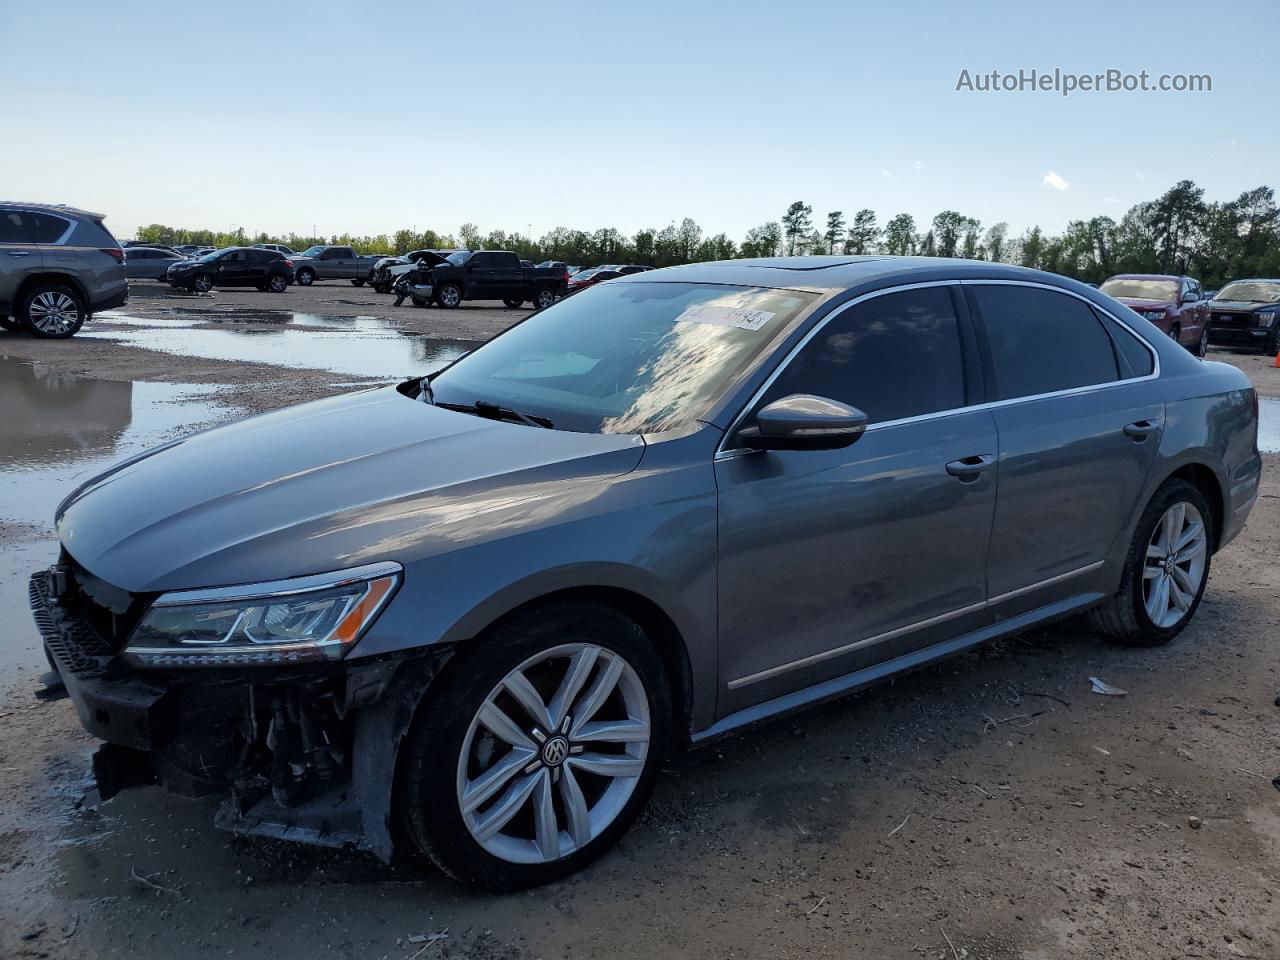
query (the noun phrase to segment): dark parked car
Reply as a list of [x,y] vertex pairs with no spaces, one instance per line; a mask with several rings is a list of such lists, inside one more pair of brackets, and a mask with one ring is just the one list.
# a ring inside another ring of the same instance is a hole
[[403,255],[383,257],[376,261],[368,276],[368,282],[377,292],[388,293],[392,291],[398,279],[409,274],[418,263],[425,260],[428,266],[443,263],[448,256],[454,253],[465,252],[451,249],[439,250],[424,249],[411,251]]
[[105,226],[103,215],[60,205],[0,202],[0,326],[10,330],[25,329],[40,338],[62,339],[73,336],[94,312],[120,306],[128,300],[128,284],[124,267],[124,251]]
[[536,309],[543,309],[565,294],[567,275],[561,268],[523,267],[517,254],[507,251],[461,251],[447,255],[443,263],[432,265],[427,269],[424,261],[417,264],[412,279],[412,297],[417,306],[432,303],[448,308],[456,308],[463,300],[482,299],[502,300],[506,306],[514,308],[531,301]]
[[1211,315],[1210,342],[1237,345],[1246,344],[1260,348],[1266,355],[1275,356],[1280,350],[1280,279],[1254,278],[1233,281],[1219,291],[1209,305]]
[[156,248],[141,246],[134,246],[125,249],[125,266],[126,274],[129,279],[143,279],[166,280],[168,268],[172,265],[190,259],[179,253],[165,248]]
[[182,256],[182,252],[173,246],[156,243],[151,243],[135,240],[123,241],[121,245],[126,251],[136,247],[140,247],[163,250]]
[[197,293],[205,293],[214,287],[251,286],[263,291],[283,293],[294,280],[293,262],[276,251],[250,247],[229,247],[214,251],[196,259],[182,261],[169,267],[165,278],[171,285],[184,288]]
[[252,245],[257,248],[273,250],[288,258],[296,256],[296,251],[284,244],[268,243],[260,243]]
[[1135,274],[1110,276],[1100,287],[1100,291],[1118,300],[1138,313],[1170,337],[1201,357],[1205,356],[1210,340],[1210,311],[1198,281],[1186,276]]
[[218,824],[240,832],[393,853],[393,836],[459,878],[503,890],[550,881],[575,871],[610,847],[641,811],[673,742],[698,744],[1068,614],[1087,611],[1101,632],[1140,647],[1171,641],[1196,614],[1215,553],[1239,534],[1259,492],[1258,395],[1238,368],[1193,358],[1154,326],[1089,287],[1056,275],[973,260],[798,257],[697,264],[617,279],[550,306],[430,376],[278,411],[171,442],[118,465],[74,491],[55,512],[61,557],[29,584],[36,622],[85,728],[105,742],[93,763],[101,794],[156,780],[181,793],[222,795]]

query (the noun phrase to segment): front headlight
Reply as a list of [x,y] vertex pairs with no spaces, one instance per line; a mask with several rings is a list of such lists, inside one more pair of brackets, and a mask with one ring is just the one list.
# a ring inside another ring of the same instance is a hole
[[1142,313],[1144,318],[1150,321],[1159,321],[1165,319],[1166,315],[1165,311],[1161,310],[1149,310]]
[[125,659],[139,667],[170,667],[288,665],[343,658],[385,606],[401,581],[403,571],[399,564],[386,562],[343,571],[261,584],[166,593],[159,596],[132,634],[124,653]]
[[1256,323],[1259,328],[1269,329],[1276,323],[1277,317],[1277,313],[1273,312],[1263,312],[1256,315]]

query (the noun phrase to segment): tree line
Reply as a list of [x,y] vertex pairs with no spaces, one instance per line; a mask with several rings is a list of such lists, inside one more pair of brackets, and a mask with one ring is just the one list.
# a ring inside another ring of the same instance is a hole
[[1184,179],[1157,198],[1134,205],[1118,220],[1106,215],[1069,222],[1061,234],[1051,234],[1035,226],[1012,238],[1004,221],[987,225],[956,210],[944,210],[927,222],[918,223],[912,215],[902,212],[881,223],[875,211],[864,207],[848,218],[842,210],[829,211],[815,222],[812,205],[797,200],[778,219],[753,228],[737,243],[722,232],[709,236],[689,217],[660,229],[643,229],[630,236],[608,227],[589,231],[558,227],[539,238],[496,230],[484,234],[474,223],[463,224],[455,234],[408,230],[373,236],[333,235],[321,237],[181,229],[154,223],[138,230],[137,239],[155,244],[199,243],[216,247],[281,242],[298,251],[314,244],[349,244],[362,253],[402,253],[415,249],[511,249],[529,261],[558,260],[571,264],[638,263],[659,267],[710,260],[815,254],[861,255],[874,254],[956,257],[1024,265],[1096,283],[1115,273],[1167,273],[1195,275],[1208,288],[1219,288],[1231,279],[1247,276],[1280,276],[1280,211],[1271,187],[1259,186],[1225,202],[1205,201],[1203,189]]

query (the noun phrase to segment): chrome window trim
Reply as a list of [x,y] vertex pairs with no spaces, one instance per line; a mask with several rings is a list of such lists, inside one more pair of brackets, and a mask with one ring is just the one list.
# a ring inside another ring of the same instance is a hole
[[201,603],[266,599],[310,592],[393,575],[403,575],[403,567],[397,562],[385,561],[327,573],[258,583],[168,592],[161,594],[152,607],[170,607]]
[[726,688],[733,690],[817,663],[881,642],[893,639],[972,613],[991,607],[1005,601],[1066,580],[1092,572],[1102,567],[1106,561],[1101,560],[983,601],[953,610],[928,619],[900,627],[754,673],[728,682]]
[[969,405],[911,417],[874,423],[865,428],[867,432],[948,417],[970,412],[993,409],[1046,399],[1089,393],[1122,385],[1157,379],[1161,372],[1159,352],[1127,322],[1083,295],[1049,284],[1035,281],[984,279],[954,279],[905,284],[872,291],[839,306],[820,321],[793,347],[737,414],[724,434],[714,454],[714,460],[719,461],[757,452],[746,448],[733,448],[725,446],[748,414],[803,348],[832,320],[848,309],[873,298],[899,292],[937,287],[995,285],[1022,286],[1044,289],[1078,299],[1120,325],[1151,353],[1154,368],[1150,374],[1039,394]]

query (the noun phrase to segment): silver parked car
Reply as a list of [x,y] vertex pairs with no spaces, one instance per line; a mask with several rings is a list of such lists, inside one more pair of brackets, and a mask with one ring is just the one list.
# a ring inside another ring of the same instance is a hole
[[37,337],[57,339],[72,337],[95,312],[120,306],[128,300],[128,287],[124,266],[124,251],[104,225],[102,215],[60,205],[0,202],[0,326],[10,330],[25,329]]
[[125,249],[125,264],[126,274],[129,279],[152,279],[164,281],[170,265],[189,259],[181,254],[165,249],[134,246]]
[[84,725],[105,742],[94,765],[102,795],[156,780],[179,792],[225,796],[217,823],[239,832],[358,847],[389,858],[395,837],[465,881],[507,890],[563,877],[604,852],[639,814],[671,745],[697,744],[1057,617],[1088,611],[1098,629],[1127,644],[1163,644],[1184,628],[1198,607],[1214,553],[1240,533],[1258,492],[1257,394],[1237,368],[1198,360],[1126,307],[1080,283],[1036,271],[972,261],[883,258],[788,258],[693,265],[621,277],[537,313],[435,375],[394,386],[325,399],[171,442],[88,481],[57,509],[61,559],[30,582],[36,621]]

